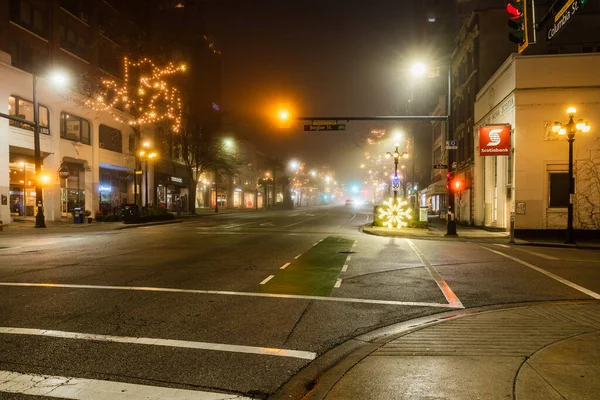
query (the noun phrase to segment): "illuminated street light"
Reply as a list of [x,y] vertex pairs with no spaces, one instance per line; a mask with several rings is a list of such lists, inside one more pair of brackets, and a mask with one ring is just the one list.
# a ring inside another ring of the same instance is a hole
[[423,76],[427,70],[427,67],[425,63],[421,62],[417,62],[412,66],[411,71],[414,76]]
[[567,135],[569,146],[569,199],[567,219],[567,226],[565,243],[571,244],[574,243],[573,232],[574,234],[573,223],[573,199],[575,192],[575,184],[573,176],[573,143],[575,139],[575,134],[577,131],[585,133],[589,132],[592,129],[588,123],[581,119],[576,122],[575,121],[576,108],[570,106],[567,110],[567,114],[569,118],[568,122],[564,124],[560,122],[556,122],[552,128],[552,131],[561,135]]
[[289,166],[293,171],[297,170],[299,166],[299,162],[296,160],[292,160],[289,162]]
[[145,187],[145,207],[148,208],[149,204],[149,196],[148,177],[149,173],[148,168],[148,161],[153,160],[158,157],[157,153],[151,148],[152,146],[151,142],[146,140],[141,144],[145,150],[140,150],[139,154],[139,158],[145,161],[145,175],[144,179]]
[[311,176],[315,177],[317,174],[317,172],[313,170],[310,172]]

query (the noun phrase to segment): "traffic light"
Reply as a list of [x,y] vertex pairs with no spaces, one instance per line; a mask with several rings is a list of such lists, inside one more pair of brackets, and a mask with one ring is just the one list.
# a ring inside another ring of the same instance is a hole
[[457,177],[452,172],[448,172],[447,175],[447,187],[449,191],[453,193],[457,193],[463,191],[464,189],[464,181]]
[[524,32],[525,32],[524,15],[524,4],[523,0],[516,0],[514,1],[510,1],[507,5],[507,10],[510,15],[508,22],[509,27],[515,31],[513,32],[509,32],[509,40],[510,40],[518,45],[522,45],[525,41],[525,37]]
[[506,9],[510,16],[508,21],[508,25],[512,31],[508,33],[509,40],[518,45],[518,54],[522,53],[529,44],[527,29],[527,0],[510,0],[507,5]]

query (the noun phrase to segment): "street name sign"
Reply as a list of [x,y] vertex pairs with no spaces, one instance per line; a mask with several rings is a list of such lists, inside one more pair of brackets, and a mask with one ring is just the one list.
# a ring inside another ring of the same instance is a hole
[[304,131],[342,131],[346,130],[346,125],[344,124],[335,124],[333,125],[304,125]]
[[446,149],[458,149],[458,141],[456,140],[448,140],[450,141],[446,141]]
[[571,20],[572,16],[584,7],[589,0],[568,0],[560,10],[554,15],[554,19],[553,24],[549,29],[547,33],[547,39],[552,40],[567,24]]

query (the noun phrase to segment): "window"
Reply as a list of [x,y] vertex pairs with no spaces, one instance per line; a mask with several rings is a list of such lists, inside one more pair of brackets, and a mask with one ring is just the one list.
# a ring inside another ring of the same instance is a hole
[[88,121],[82,118],[63,112],[60,115],[60,134],[62,138],[83,143],[89,145],[91,144],[90,125]]
[[564,208],[568,207],[569,203],[569,177],[568,173],[560,173],[554,172],[549,174],[549,208]]
[[83,36],[77,33],[73,30],[61,24],[60,27],[60,47],[82,58],[87,60],[88,56],[88,50],[87,39]]
[[104,125],[99,125],[99,142],[100,148],[116,152],[122,153],[122,135],[121,131],[111,127]]
[[[34,112],[33,103],[16,96],[9,96],[9,114],[29,121],[34,121]],[[49,112],[47,107],[40,105],[38,105],[40,133],[45,134],[49,134]],[[33,131],[33,125],[10,120],[9,119],[9,124],[16,127]]]
[[46,38],[48,37],[48,11],[46,7],[46,2],[34,2],[27,0],[11,0],[10,7],[10,20],[15,23],[40,36]]

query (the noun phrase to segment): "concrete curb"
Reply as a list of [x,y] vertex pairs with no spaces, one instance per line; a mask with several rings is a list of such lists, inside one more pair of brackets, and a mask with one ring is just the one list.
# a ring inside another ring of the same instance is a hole
[[175,219],[177,220],[151,222],[140,224],[129,224],[124,226],[120,226],[113,229],[114,230],[118,230],[129,229],[147,226],[167,225],[168,224],[182,223],[184,221],[181,219]]
[[600,250],[600,245],[576,244],[555,243],[537,242],[515,242],[514,245],[523,246],[541,247],[560,248],[580,249],[595,250]]
[[411,233],[410,232],[406,233],[391,232],[387,233],[380,233],[372,230],[367,227],[362,227],[359,231],[365,234],[382,237],[405,238],[427,240],[438,240],[461,241],[481,240],[485,240],[508,241],[509,237],[493,236],[462,236],[459,234],[455,236],[450,237],[443,234],[435,234],[423,235]]
[[471,316],[478,314],[524,307],[566,304],[593,304],[599,302],[595,300],[581,300],[579,301],[549,301],[507,304],[499,304],[445,312],[417,318],[378,328],[350,339],[331,349],[322,354],[292,377],[270,396],[268,400],[287,400],[292,399],[315,400],[322,400],[345,374],[362,360],[384,345],[402,336],[449,320]]

